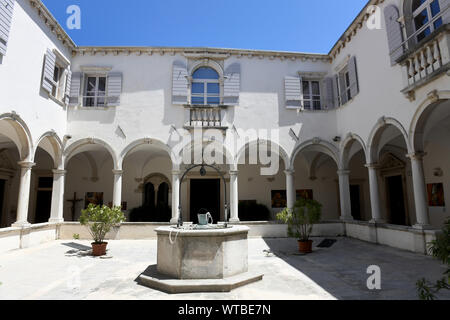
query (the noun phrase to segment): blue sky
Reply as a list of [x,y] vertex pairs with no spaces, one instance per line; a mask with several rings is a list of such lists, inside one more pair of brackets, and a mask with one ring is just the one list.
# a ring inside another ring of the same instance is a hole
[[[327,53],[368,1],[365,0],[204,0],[42,0],[45,4],[76,43],[81,46],[164,46],[187,47],[211,47]],[[81,30],[68,30],[66,24],[68,16],[66,12],[67,7],[74,4],[81,7]]]

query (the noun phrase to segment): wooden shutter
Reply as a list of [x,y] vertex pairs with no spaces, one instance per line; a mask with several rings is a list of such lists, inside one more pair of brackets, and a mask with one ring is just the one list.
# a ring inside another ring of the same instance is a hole
[[72,106],[76,106],[79,104],[80,92],[82,80],[82,73],[78,72],[74,72],[71,77],[71,81],[69,97],[69,105]]
[[72,74],[71,70],[68,70],[66,78],[66,85],[64,99],[64,103],[67,105],[69,105],[70,100],[70,96],[71,84]]
[[338,75],[334,75],[333,80],[333,89],[334,107],[336,108],[340,106],[340,98],[339,83],[339,79]]
[[188,74],[186,64],[180,61],[175,61],[173,64],[173,75],[172,82],[173,80],[172,93],[172,100],[173,104],[180,105],[188,104],[188,98],[189,94],[188,89]]
[[48,48],[45,57],[42,84],[42,88],[50,94],[52,91],[52,87],[57,85],[56,84],[53,79],[54,77],[55,68],[56,60],[56,56],[54,52],[49,49]]
[[333,77],[328,77],[324,79],[325,95],[326,95],[325,102],[325,108],[328,109],[333,109],[335,100],[334,98]]
[[349,77],[350,81],[350,85],[351,97],[354,98],[359,92],[359,85],[357,67],[356,61],[356,57],[352,56],[349,61],[348,66]]
[[443,18],[443,24],[447,24],[450,23],[450,0],[439,0],[439,1],[441,12],[445,12],[443,15],[442,20]]
[[229,66],[225,69],[224,90],[224,101],[223,101],[225,105],[239,105],[240,85],[241,69],[239,63],[234,63]]
[[285,77],[285,96],[286,106],[289,107],[301,107],[303,104],[302,80],[301,77],[294,77],[289,76]]
[[394,5],[390,5],[384,8],[384,13],[388,42],[391,65],[396,64],[396,60],[404,54],[403,35],[401,25],[398,21],[399,17],[399,12],[398,8]]
[[109,73],[107,77],[107,92],[108,106],[119,106],[120,104],[120,98],[122,91],[122,73]]
[[5,56],[6,52],[7,46],[11,24],[13,11],[14,7],[14,0],[0,0],[0,54]]

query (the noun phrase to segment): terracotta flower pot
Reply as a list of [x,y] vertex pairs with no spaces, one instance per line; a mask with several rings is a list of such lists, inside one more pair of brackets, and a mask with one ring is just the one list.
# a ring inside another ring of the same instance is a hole
[[304,254],[311,253],[312,253],[312,247],[313,241],[309,240],[310,241],[300,241],[300,240],[298,241],[299,245],[299,249],[300,253],[306,253]]
[[91,244],[93,249],[92,254],[94,256],[102,256],[106,255],[107,242],[104,242],[100,244],[94,243]]

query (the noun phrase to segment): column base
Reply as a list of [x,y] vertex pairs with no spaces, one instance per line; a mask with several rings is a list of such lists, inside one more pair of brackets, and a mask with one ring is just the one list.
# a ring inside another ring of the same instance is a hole
[[32,225],[28,222],[27,221],[23,222],[15,222],[15,223],[11,225],[11,227],[16,228],[22,228],[29,227]]
[[385,224],[386,222],[386,220],[382,219],[373,219],[369,221],[369,223],[374,224]]
[[49,223],[53,224],[57,224],[64,223],[64,219],[60,218],[51,219],[53,218],[49,219]]
[[178,218],[173,218],[170,220],[170,224],[178,224]]
[[352,222],[356,220],[351,216],[342,216],[341,215],[340,220],[346,222]]
[[229,221],[231,223],[236,223],[240,222],[240,219],[238,218],[230,218]]
[[431,225],[427,224],[416,224],[412,226],[413,229],[422,230],[430,230],[434,229]]

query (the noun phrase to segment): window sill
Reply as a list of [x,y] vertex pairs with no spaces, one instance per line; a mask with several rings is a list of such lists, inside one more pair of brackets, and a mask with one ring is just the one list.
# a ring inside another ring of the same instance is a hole
[[49,96],[49,98],[59,105],[63,107],[65,106],[64,102],[58,99],[51,94],[47,95]]
[[70,106],[71,108],[79,110],[100,110],[105,111],[116,108],[118,106],[112,106],[100,107],[96,107],[78,106]]
[[188,109],[194,109],[192,108],[201,109],[225,109],[231,106],[227,105],[221,105],[223,104],[217,105],[202,105],[188,104],[184,104],[183,106]]

